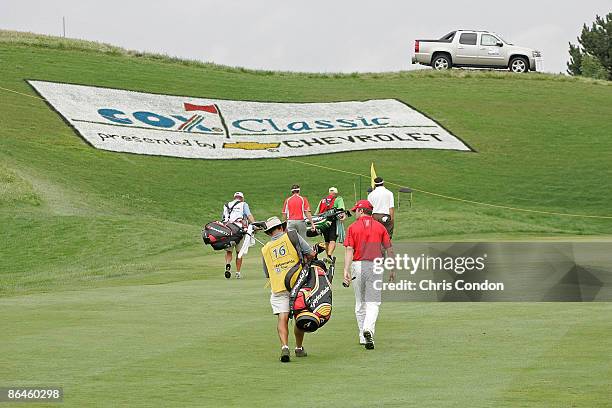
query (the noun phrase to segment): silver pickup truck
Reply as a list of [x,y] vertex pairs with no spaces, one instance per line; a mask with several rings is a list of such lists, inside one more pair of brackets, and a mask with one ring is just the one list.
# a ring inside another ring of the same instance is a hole
[[518,73],[524,73],[537,70],[537,64],[541,57],[541,53],[534,49],[516,46],[506,41],[500,36],[492,32],[469,30],[458,30],[450,33],[438,40],[415,40],[415,54],[412,60],[413,64],[429,65],[437,70],[449,69],[453,67],[467,67],[505,69]]

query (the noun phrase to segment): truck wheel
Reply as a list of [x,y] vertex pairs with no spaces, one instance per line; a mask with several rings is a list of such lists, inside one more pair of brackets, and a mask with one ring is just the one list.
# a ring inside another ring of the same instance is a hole
[[529,72],[529,62],[523,57],[515,57],[510,60],[509,67],[510,71],[516,73],[525,73]]
[[445,70],[450,69],[452,68],[452,64],[450,59],[448,55],[442,54],[440,54],[435,56],[432,62],[432,66],[434,70]]

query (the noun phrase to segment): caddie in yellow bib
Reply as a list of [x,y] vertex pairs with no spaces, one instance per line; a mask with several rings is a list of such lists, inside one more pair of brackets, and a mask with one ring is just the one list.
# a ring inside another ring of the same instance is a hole
[[[271,239],[262,249],[263,264],[264,274],[270,279],[271,292],[270,301],[273,313],[278,316],[277,330],[281,344],[281,362],[290,362],[290,354],[288,346],[289,294],[301,271],[305,260],[314,257],[315,253],[311,246],[294,230],[286,231],[286,222],[282,222],[278,217],[271,217],[266,221],[265,232]],[[296,342],[295,356],[304,358],[307,354],[302,347],[304,333],[296,325],[294,331]]]
[[[262,253],[270,282],[272,292],[277,293],[285,291],[290,291],[293,286],[302,267],[302,254],[298,253],[292,240],[297,241],[297,233],[291,230],[282,234],[280,237],[273,241],[268,242],[262,249]],[[295,237],[291,237],[292,233],[296,235]]]

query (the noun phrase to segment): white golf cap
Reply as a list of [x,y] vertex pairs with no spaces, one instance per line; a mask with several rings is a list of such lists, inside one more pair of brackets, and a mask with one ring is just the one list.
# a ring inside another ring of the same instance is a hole
[[234,197],[239,197],[244,198],[244,196],[242,192],[239,191],[234,193]]
[[338,193],[338,189],[335,187],[330,187],[329,190],[330,193]]

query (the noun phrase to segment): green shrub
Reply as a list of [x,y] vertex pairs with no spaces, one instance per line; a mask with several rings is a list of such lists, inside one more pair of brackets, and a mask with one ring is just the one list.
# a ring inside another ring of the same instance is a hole
[[607,80],[608,74],[605,68],[597,58],[588,54],[582,56],[581,67],[582,76],[603,80]]

